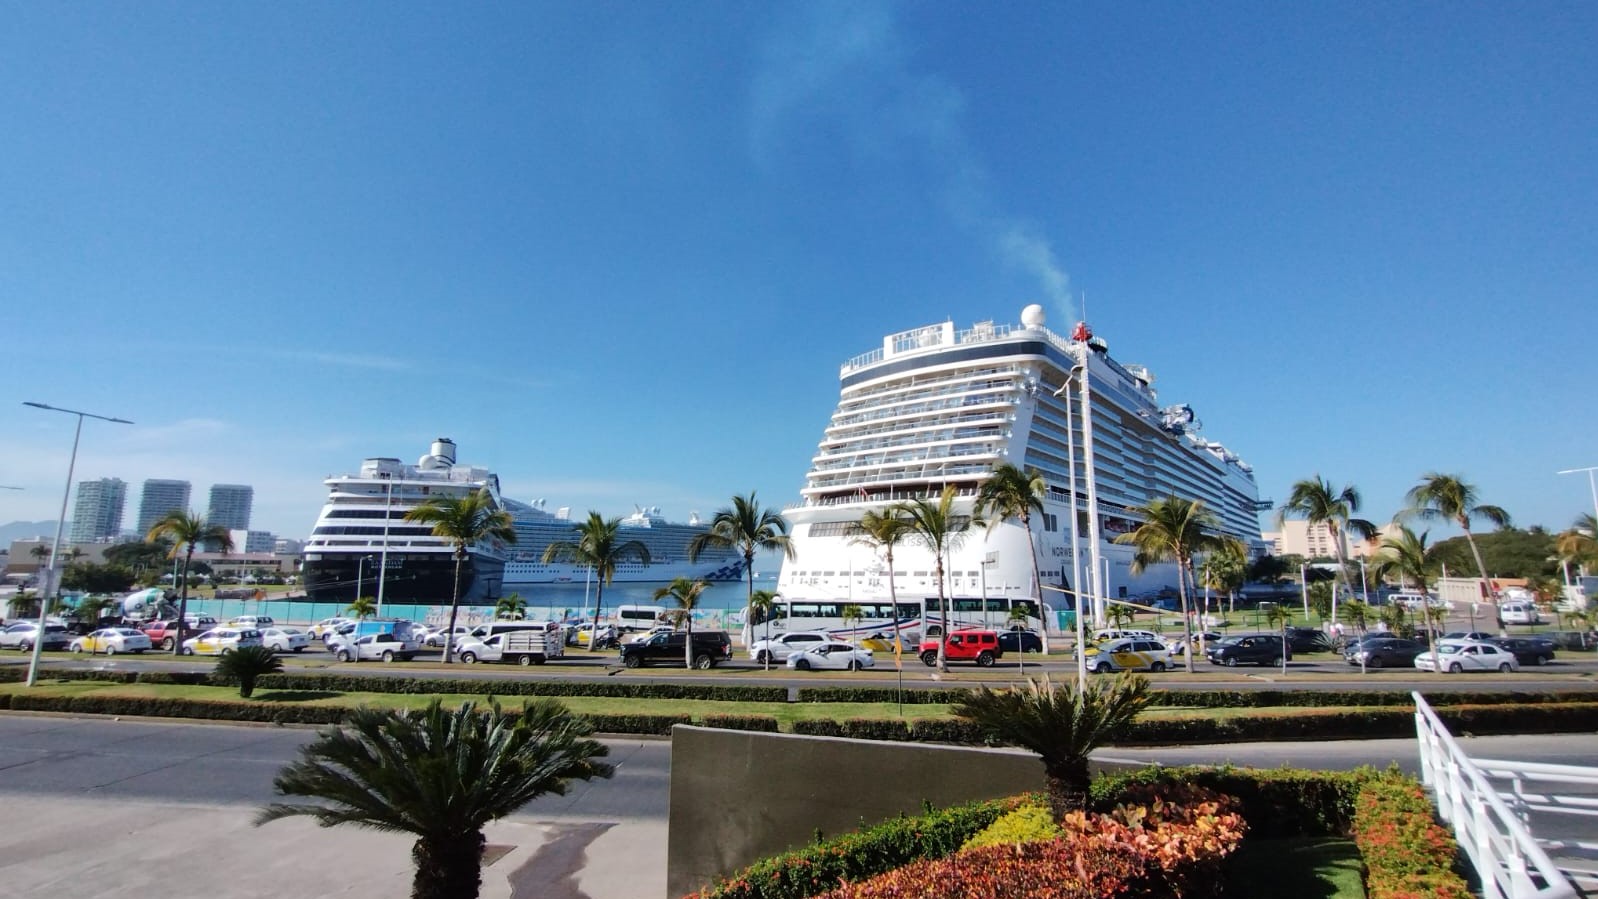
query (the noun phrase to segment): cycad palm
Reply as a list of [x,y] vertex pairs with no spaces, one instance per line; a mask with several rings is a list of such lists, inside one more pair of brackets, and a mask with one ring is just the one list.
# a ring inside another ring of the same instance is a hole
[[677,577],[668,585],[656,590],[653,597],[657,600],[669,598],[677,605],[676,616],[685,626],[685,667],[690,669],[693,665],[694,648],[692,634],[693,619],[692,612],[697,608],[701,595],[709,586],[705,581],[682,577]]
[[1459,525],[1467,540],[1478,568],[1479,575],[1485,583],[1487,576],[1484,562],[1469,525],[1473,519],[1484,518],[1499,528],[1509,528],[1511,520],[1507,511],[1498,506],[1479,503],[1478,489],[1458,475],[1430,472],[1423,475],[1420,483],[1406,494],[1407,509],[1400,515],[1418,517],[1424,519],[1446,519]]
[[1110,681],[1099,680],[1080,692],[1073,686],[1055,687],[1046,675],[1041,681],[1029,679],[1027,684],[996,692],[985,686],[952,703],[954,715],[973,722],[991,739],[1025,748],[1039,755],[1044,765],[1049,802],[1056,821],[1069,811],[1085,808],[1091,780],[1088,758],[1094,749],[1121,736],[1148,701],[1148,681],[1139,675],[1123,674]]
[[[1352,583],[1348,576],[1348,564],[1343,538],[1344,533],[1353,533],[1366,540],[1372,539],[1378,531],[1370,521],[1355,517],[1362,502],[1356,486],[1348,485],[1339,490],[1318,475],[1294,484],[1288,500],[1279,510],[1276,517],[1278,527],[1288,518],[1302,518],[1312,527],[1319,525],[1327,529],[1345,586]],[[1336,585],[1334,581],[1333,588],[1335,598]]]
[[173,642],[173,655],[181,654],[186,622],[186,605],[189,587],[188,573],[196,547],[209,542],[224,553],[231,552],[234,546],[230,533],[226,528],[209,523],[204,516],[181,510],[174,510],[155,523],[146,536],[146,540],[153,542],[169,539],[172,543],[171,556],[175,559],[181,550],[183,559],[177,634]]
[[401,712],[358,709],[346,727],[325,731],[273,780],[277,794],[320,799],[319,804],[271,804],[259,812],[257,825],[289,816],[312,816],[323,826],[346,824],[415,835],[412,899],[474,899],[479,895],[484,826],[545,794],[565,795],[568,781],[611,777],[614,768],[601,760],[609,749],[588,737],[592,727],[551,699],[529,702],[519,716],[503,714],[497,704],[481,714],[472,702],[447,712],[436,699],[424,710]]
[[963,542],[969,518],[955,515],[953,508],[957,492],[955,486],[945,486],[936,505],[924,499],[909,500],[896,505],[896,513],[907,521],[908,533],[934,555],[933,572],[936,580],[938,595],[938,606],[942,619],[942,635],[938,642],[937,661],[939,671],[948,672],[946,649],[953,620],[944,590],[944,559]]
[[432,525],[432,534],[450,542],[454,549],[455,568],[449,622],[445,640],[444,663],[451,663],[453,655],[456,624],[462,590],[462,570],[472,545],[491,540],[514,544],[516,537],[510,514],[498,506],[493,494],[487,487],[464,496],[435,498],[414,508],[405,515],[405,520]]
[[1024,471],[1012,464],[1006,463],[995,468],[980,486],[975,505],[975,512],[978,517],[987,519],[989,533],[1003,521],[1015,519],[1021,522],[1026,533],[1033,576],[1034,595],[1041,603],[1042,589],[1035,543],[1030,525],[1033,512],[1043,513],[1043,498],[1047,488],[1042,475],[1035,469],[1029,468]]
[[602,608],[603,589],[612,582],[617,566],[624,561],[633,560],[646,565],[652,560],[646,544],[636,540],[623,541],[620,537],[620,518],[606,519],[596,511],[590,511],[588,519],[575,527],[578,537],[577,541],[557,541],[546,547],[542,557],[543,563],[562,562],[588,567],[594,574],[596,581],[595,610],[588,649],[593,650],[597,642]]
[[697,562],[699,556],[708,549],[728,548],[738,550],[744,559],[749,597],[753,597],[754,559],[758,551],[781,551],[788,560],[795,559],[795,550],[788,534],[789,523],[779,513],[769,509],[760,509],[755,492],[751,491],[747,497],[736,495],[732,498],[732,506],[717,511],[708,530],[697,535],[690,541],[687,551],[690,562]]
[[[1218,520],[1205,507],[1202,501],[1180,498],[1173,495],[1153,500],[1146,505],[1131,510],[1143,519],[1136,529],[1115,538],[1116,543],[1133,545],[1136,549],[1131,568],[1134,573],[1140,573],[1151,565],[1166,562],[1176,562],[1178,569],[1178,588],[1184,627],[1184,648],[1192,645],[1192,626],[1188,585],[1192,580],[1192,558],[1195,553],[1220,548],[1223,539],[1215,533],[1219,526]],[[1189,672],[1194,670],[1193,652],[1186,652],[1186,665]]]

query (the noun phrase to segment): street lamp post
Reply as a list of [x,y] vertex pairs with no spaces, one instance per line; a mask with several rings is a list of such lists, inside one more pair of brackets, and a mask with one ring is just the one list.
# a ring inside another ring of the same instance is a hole
[[1594,509],[1595,521],[1598,521],[1598,479],[1595,479],[1595,472],[1598,472],[1598,466],[1593,467],[1579,468],[1560,471],[1556,473],[1561,475],[1570,474],[1574,474],[1584,472],[1588,474],[1589,478],[1589,483]]
[[355,592],[354,601],[359,602],[361,595],[361,590],[363,578],[365,562],[371,560],[371,555],[358,557],[358,563],[357,576],[355,584]]
[[1079,692],[1086,689],[1085,631],[1083,594],[1081,576],[1076,481],[1076,461],[1070,385],[1071,380],[1083,366],[1079,365],[1072,368],[1061,388],[1054,394],[1065,399],[1068,452],[1068,482],[1069,522],[1071,546],[1072,586],[1074,593],[1074,612],[1076,639],[1078,686]]
[[59,591],[57,569],[60,545],[75,466],[76,455],[79,445],[84,418],[92,418],[113,423],[133,424],[128,420],[61,408],[35,402],[25,401],[24,405],[44,410],[61,412],[77,416],[74,440],[60,513],[53,541],[46,584],[47,590],[40,593],[40,608],[36,633],[26,683],[29,688],[36,684],[43,640],[47,625],[48,595],[52,589],[59,598]]
[[386,478],[387,484],[382,543],[376,602],[376,614],[381,619],[384,600],[384,590],[388,566],[387,559],[389,548],[389,532],[391,517],[393,487],[392,474]]

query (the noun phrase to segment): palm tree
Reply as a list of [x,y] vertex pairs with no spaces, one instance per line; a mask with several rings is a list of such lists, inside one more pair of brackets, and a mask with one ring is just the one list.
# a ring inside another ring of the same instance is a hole
[[362,709],[353,711],[348,726],[325,730],[273,779],[278,795],[314,798],[317,804],[272,804],[259,811],[256,825],[291,816],[311,816],[324,827],[346,824],[415,835],[412,899],[474,899],[479,895],[484,826],[546,794],[565,795],[569,781],[612,777],[614,766],[602,761],[609,749],[588,737],[592,726],[550,699],[528,702],[519,716],[503,714],[496,703],[484,715],[470,701],[451,713],[435,698],[426,709],[403,712]]
[[864,617],[864,612],[859,604],[845,604],[840,611],[840,616],[852,637],[859,638],[854,632]]
[[[1436,652],[1435,632],[1432,625],[1431,606],[1427,584],[1431,562],[1431,549],[1427,544],[1429,531],[1417,534],[1407,526],[1401,525],[1396,533],[1384,537],[1377,552],[1372,556],[1373,570],[1378,579],[1395,572],[1406,585],[1411,579],[1416,583],[1423,602],[1420,616],[1427,627],[1427,639],[1432,653]],[[1436,665],[1433,673],[1440,673],[1442,666]]]
[[[1131,565],[1133,573],[1140,573],[1150,565],[1171,561],[1178,565],[1178,588],[1184,627],[1184,647],[1192,646],[1192,624],[1187,586],[1192,579],[1193,555],[1198,552],[1219,549],[1222,538],[1215,534],[1220,524],[1200,500],[1183,499],[1172,495],[1152,500],[1145,506],[1130,509],[1144,520],[1134,531],[1116,537],[1114,542],[1132,545],[1137,549]],[[1189,650],[1185,654],[1187,671],[1194,672],[1193,653]]]
[[1458,475],[1429,472],[1421,477],[1420,483],[1406,494],[1407,509],[1400,513],[1401,517],[1413,516],[1428,520],[1441,518],[1458,524],[1467,539],[1483,583],[1487,583],[1488,573],[1470,528],[1471,519],[1484,518],[1500,529],[1510,527],[1510,515],[1500,506],[1480,504],[1478,490]]
[[1053,817],[1057,822],[1069,812],[1086,808],[1091,778],[1088,758],[1094,749],[1121,736],[1148,701],[1148,681],[1144,677],[1122,673],[1112,681],[1098,680],[1080,691],[1071,685],[1054,687],[1046,674],[1041,681],[1029,678],[1026,685],[995,691],[983,686],[951,704],[955,716],[973,722],[992,741],[1020,746],[1040,755],[1045,771],[1048,797]]
[[896,634],[899,621],[894,568],[894,548],[910,533],[910,524],[902,515],[896,506],[880,512],[871,510],[864,513],[859,523],[861,533],[852,542],[864,545],[875,551],[881,551],[888,571],[888,582],[890,590],[890,601],[894,609],[892,617]]
[[747,497],[736,495],[732,498],[733,507],[720,509],[715,515],[708,530],[696,535],[689,543],[687,553],[690,562],[697,562],[699,556],[707,549],[736,549],[742,554],[746,570],[749,598],[753,598],[754,559],[758,551],[781,551],[788,560],[794,560],[796,551],[788,534],[789,524],[777,511],[760,509],[755,492],[751,491]]
[[[1320,525],[1327,529],[1345,586],[1352,584],[1348,574],[1348,564],[1343,535],[1351,532],[1366,540],[1373,539],[1378,532],[1374,524],[1364,519],[1354,517],[1362,503],[1356,486],[1348,485],[1339,490],[1318,475],[1295,483],[1288,499],[1278,511],[1276,518],[1278,528],[1288,518],[1303,518],[1311,528]],[[1336,589],[1334,581],[1333,596]]]
[[557,541],[546,547],[541,560],[546,564],[558,561],[587,566],[596,577],[597,581],[593,626],[590,633],[589,650],[594,649],[598,636],[603,590],[613,579],[617,565],[630,558],[646,565],[650,563],[650,554],[646,545],[638,540],[622,541],[619,535],[621,518],[604,519],[597,511],[590,511],[588,519],[575,525],[578,539],[574,541]]
[[1246,546],[1239,540],[1224,537],[1219,547],[1207,555],[1200,569],[1203,585],[1210,589],[1227,596],[1229,604],[1228,614],[1234,613],[1236,592],[1247,582],[1248,566]]
[[495,611],[495,618],[502,620],[521,620],[525,618],[527,603],[519,593],[514,593],[500,598],[496,604]]
[[940,672],[948,672],[946,649],[953,620],[944,590],[944,558],[963,542],[969,521],[965,516],[956,516],[952,510],[958,489],[951,485],[945,486],[936,505],[920,498],[897,503],[895,514],[903,516],[907,523],[907,533],[934,555],[934,572],[938,593],[938,604],[943,624],[937,652],[937,663]]
[[[765,624],[765,639],[769,644],[771,619],[778,595],[773,591],[765,590],[754,591],[749,601],[749,615],[759,615]],[[762,657],[764,669],[769,671],[771,658],[767,651]]]
[[679,576],[668,585],[657,589],[653,595],[656,600],[670,598],[678,605],[674,615],[685,627],[685,668],[693,668],[694,650],[692,634],[692,612],[698,605],[701,595],[710,586],[705,581]]
[[1032,513],[1042,514],[1044,509],[1042,498],[1048,490],[1043,476],[1034,468],[1029,467],[1024,471],[1009,463],[997,466],[980,486],[974,509],[978,520],[988,517],[987,526],[989,533],[1005,520],[1018,519],[1025,529],[1034,580],[1033,584],[1034,594],[1041,604],[1042,590],[1036,547],[1030,525]]
[[499,506],[491,490],[486,487],[461,497],[435,497],[406,512],[403,520],[432,525],[431,535],[447,540],[453,545],[455,564],[449,622],[445,637],[443,662],[452,663],[457,619],[462,589],[462,570],[471,546],[484,541],[495,540],[507,543],[516,543],[516,536],[510,514]]
[[1598,557],[1598,520],[1591,514],[1584,514],[1577,519],[1571,528],[1559,533],[1556,537],[1555,548],[1561,562],[1566,563],[1575,562],[1584,574],[1592,561]]
[[375,598],[368,596],[362,596],[354,599],[350,605],[346,608],[346,612],[359,620],[363,620],[376,615],[376,607]]
[[29,593],[25,587],[19,587],[8,603],[8,616],[15,618],[37,616],[37,609],[35,605],[35,596]]
[[173,644],[173,655],[182,653],[186,618],[186,606],[189,589],[189,571],[193,555],[198,546],[209,543],[218,547],[221,552],[231,552],[234,547],[229,531],[222,526],[209,523],[203,515],[175,509],[154,524],[145,539],[154,542],[164,539],[172,541],[171,557],[176,558],[179,551],[183,552],[182,576],[176,634]]

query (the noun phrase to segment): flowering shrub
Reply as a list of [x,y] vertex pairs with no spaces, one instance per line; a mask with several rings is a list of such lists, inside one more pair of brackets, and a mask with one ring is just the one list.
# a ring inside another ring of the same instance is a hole
[[1062,835],[1061,827],[1053,821],[1047,807],[1029,802],[1001,816],[990,825],[967,841],[961,849],[967,849],[998,844],[1012,844],[1054,839]]
[[924,860],[874,877],[864,882],[847,884],[822,895],[822,899],[1109,899],[1122,896],[1143,872],[1140,860],[1096,847],[1079,846],[1061,837],[1053,840],[983,846],[963,851],[944,859]]
[[1471,895],[1463,879],[1452,869],[1457,858],[1457,846],[1451,834],[1434,820],[1432,805],[1419,784],[1407,779],[1386,778],[1368,783],[1357,796],[1353,835],[1367,869],[1366,887],[1369,899],[1467,899]]

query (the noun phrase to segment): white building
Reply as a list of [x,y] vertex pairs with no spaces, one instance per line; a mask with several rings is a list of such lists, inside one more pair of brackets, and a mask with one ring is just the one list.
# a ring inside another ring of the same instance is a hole
[[249,528],[253,499],[253,487],[245,485],[215,484],[210,488],[208,509],[206,517],[209,524],[216,525],[229,530],[245,530]]
[[95,543],[113,540],[118,537],[121,528],[126,498],[126,483],[116,478],[103,478],[98,480],[78,482],[76,501],[68,540],[73,543]]
[[141,539],[160,520],[173,511],[188,511],[192,484],[187,481],[155,479],[147,479],[143,484],[140,509],[136,530]]

